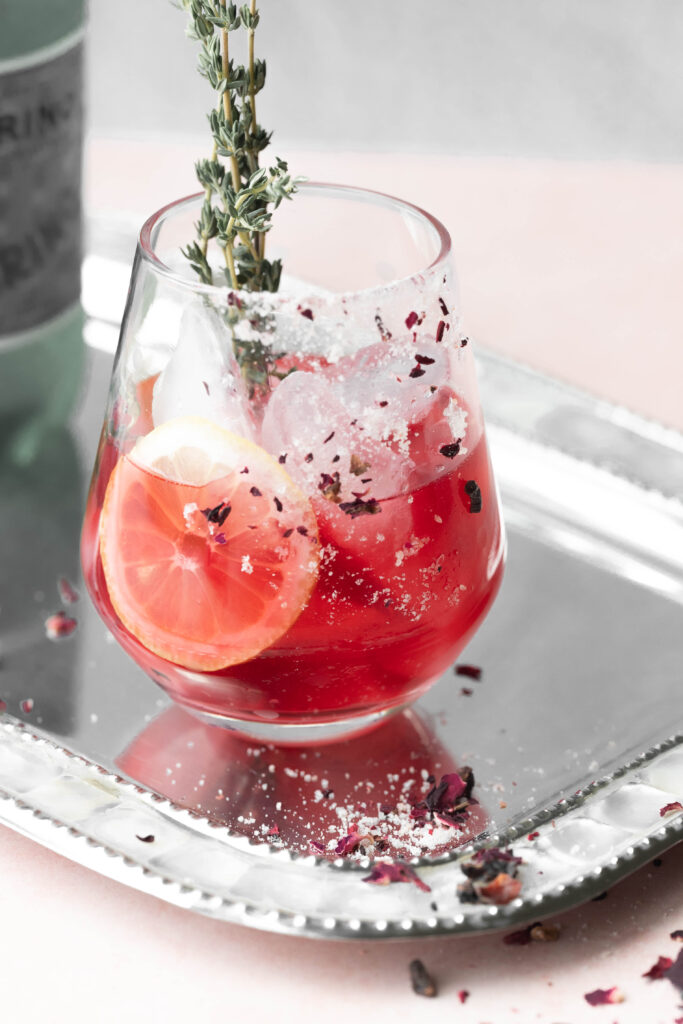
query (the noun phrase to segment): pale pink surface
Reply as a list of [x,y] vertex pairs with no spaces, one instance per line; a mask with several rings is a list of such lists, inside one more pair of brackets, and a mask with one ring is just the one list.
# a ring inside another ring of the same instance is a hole
[[[275,936],[208,920],[135,892],[72,863],[0,827],[0,866],[4,880],[0,892],[0,975],[3,979],[3,1020],[25,1024],[68,1021],[72,1024],[113,1024],[158,1019],[167,1024],[194,1021],[210,1024],[247,1020],[294,1024],[352,1020],[398,1022],[456,1021],[462,1024],[555,1024],[673,1024],[678,998],[668,980],[650,982],[640,976],[662,955],[676,956],[682,945],[668,938],[671,931],[683,926],[683,844],[666,854],[661,868],[647,867],[614,888],[604,900],[552,918],[564,928],[558,943],[505,947],[501,935],[387,943],[333,943]],[[441,994],[433,1001],[413,995],[408,978],[408,963],[419,956],[438,981]],[[592,1008],[585,1003],[583,993],[617,984],[627,1000],[620,1005]],[[463,1007],[456,994],[464,988],[472,993]]]
[[[551,919],[563,923],[559,943],[506,948],[500,935],[384,944],[336,944],[276,937],[207,920],[142,895],[73,864],[0,827],[0,975],[3,979],[3,1019],[11,1022],[68,1021],[75,1024],[139,1021],[159,1016],[167,1024],[255,1019],[289,1022],[338,1020],[457,1021],[467,1024],[526,1022],[673,1024],[678,998],[668,981],[648,982],[640,976],[662,955],[675,957],[681,947],[667,936],[683,924],[683,845],[665,854],[662,868],[646,867],[614,889],[605,900]],[[453,234],[468,330],[487,345],[674,426],[683,427],[680,381],[683,369],[678,292],[683,275],[683,167],[348,155],[290,154],[293,168],[318,178],[378,188],[424,204],[444,221]],[[138,219],[180,194],[196,190],[191,168],[197,145],[95,142],[89,149],[89,209],[121,212]],[[440,998],[428,1001],[412,994],[406,966],[417,955],[440,982]],[[590,1008],[583,993],[617,984],[627,999],[622,1005]],[[463,1007],[456,996],[463,987],[472,993]]]

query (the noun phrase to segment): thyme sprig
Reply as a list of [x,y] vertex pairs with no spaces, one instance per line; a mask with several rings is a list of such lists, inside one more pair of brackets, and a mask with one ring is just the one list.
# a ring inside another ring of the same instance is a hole
[[[239,7],[224,0],[179,0],[189,16],[188,34],[200,44],[198,70],[217,94],[216,104],[208,116],[213,143],[211,157],[196,162],[195,171],[205,195],[196,229],[197,238],[181,250],[203,283],[214,284],[214,272],[208,259],[209,241],[214,240],[223,253],[227,281],[233,289],[274,292],[278,290],[282,269],[280,260],[268,261],[265,256],[265,236],[272,226],[272,214],[282,201],[295,193],[300,179],[290,176],[286,161],[276,158],[271,167],[259,167],[260,154],[269,146],[271,135],[256,120],[256,97],[265,85],[266,63],[254,56],[254,35],[260,19],[255,0]],[[231,37],[242,28],[247,32],[248,61],[246,66],[236,64],[230,54]]]

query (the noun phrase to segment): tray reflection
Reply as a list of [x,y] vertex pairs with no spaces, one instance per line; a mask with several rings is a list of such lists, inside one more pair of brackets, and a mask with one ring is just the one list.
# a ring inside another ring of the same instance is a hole
[[467,842],[485,829],[488,815],[477,801],[468,808],[462,827],[451,827],[434,820],[419,821],[409,813],[431,787],[432,781],[461,767],[417,712],[408,710],[397,714],[371,733],[318,748],[264,745],[229,731],[204,724],[176,706],[165,711],[144,728],[115,762],[119,772],[133,781],[248,838],[307,854],[316,853],[334,858],[337,841],[353,830],[373,838],[367,840],[367,851],[402,857],[437,855]]

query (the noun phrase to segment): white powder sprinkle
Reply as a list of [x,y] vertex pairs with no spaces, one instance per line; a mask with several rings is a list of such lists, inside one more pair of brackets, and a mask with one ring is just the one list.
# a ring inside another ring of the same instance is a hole
[[196,502],[185,503],[183,510],[183,516],[186,528],[189,530],[192,525],[192,515],[200,510]]

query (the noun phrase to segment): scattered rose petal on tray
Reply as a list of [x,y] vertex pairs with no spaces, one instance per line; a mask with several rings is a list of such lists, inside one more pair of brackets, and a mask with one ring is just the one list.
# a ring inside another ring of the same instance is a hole
[[480,886],[478,892],[480,901],[500,905],[505,905],[511,902],[518,897],[521,891],[521,881],[511,876],[504,872],[500,872],[490,883]]
[[79,601],[79,593],[65,576],[61,576],[58,581],[57,587],[60,599],[64,604],[73,604]]
[[518,868],[522,862],[521,858],[515,856],[512,851],[495,848],[490,848],[477,851],[459,864],[468,881],[458,886],[457,893],[461,902],[468,903],[481,903],[505,905],[519,896],[522,886],[521,881],[517,878]]
[[136,838],[140,841],[144,843],[151,843],[155,841],[155,837],[153,834],[141,835],[136,834]]
[[430,998],[436,997],[437,993],[436,983],[425,967],[421,960],[415,959],[409,964],[410,977],[413,990],[416,994]]
[[363,841],[371,840],[371,837],[367,835],[364,836],[353,830],[346,835],[340,838],[335,848],[335,853],[340,856],[344,856],[356,852]]
[[430,892],[431,888],[422,881],[412,867],[400,862],[389,863],[385,862],[376,862],[372,867],[371,874],[363,878],[363,882],[380,885],[402,882],[409,882],[415,884],[422,892]]
[[70,636],[75,630],[77,626],[77,620],[60,611],[46,618],[45,625],[45,630],[47,638],[51,640],[58,640]]
[[673,960],[669,957],[659,956],[657,962],[646,972],[642,976],[651,980],[659,980],[665,977],[666,972],[673,966]]
[[[399,792],[376,793],[379,799],[335,805],[339,825],[330,827],[328,831],[337,833],[335,838],[315,840],[320,845],[308,848],[330,859],[341,857],[352,859],[391,857],[400,862],[410,862],[411,858],[450,848],[464,840],[472,825],[471,818],[478,803],[472,794],[475,781],[471,767],[463,766],[439,777],[422,770],[422,783],[408,772]],[[315,803],[334,798],[332,790],[317,785],[313,798]]]
[[603,1005],[620,1003],[624,1001],[624,996],[616,986],[606,989],[597,989],[584,995],[584,999],[592,1006],[596,1006]]
[[680,801],[675,801],[665,805],[660,809],[659,813],[661,817],[683,810],[683,805]]
[[458,991],[458,997],[461,1004],[464,1004],[469,997],[470,994],[468,990],[463,989]]
[[27,698],[20,701],[20,706],[21,710],[25,713],[29,713],[33,710],[34,706],[34,700],[31,698]]
[[454,671],[456,675],[463,676],[478,681],[481,679],[483,670],[480,667],[468,664],[456,664]]

